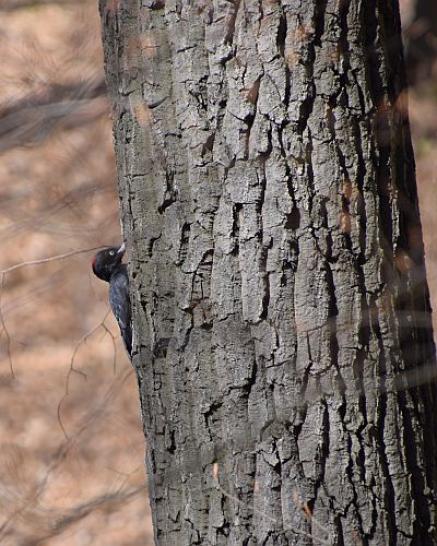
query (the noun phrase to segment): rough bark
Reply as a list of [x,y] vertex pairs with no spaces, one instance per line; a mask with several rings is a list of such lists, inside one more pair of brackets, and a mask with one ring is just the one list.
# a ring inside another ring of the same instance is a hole
[[134,312],[135,366],[139,377],[144,427],[147,438],[149,483],[157,545],[308,545],[313,544],[436,545],[437,455],[436,384],[422,375],[436,370],[411,143],[405,106],[404,79],[398,7],[392,0],[257,1],[101,0],[107,78],[112,99],[123,229],[131,250],[130,269]]

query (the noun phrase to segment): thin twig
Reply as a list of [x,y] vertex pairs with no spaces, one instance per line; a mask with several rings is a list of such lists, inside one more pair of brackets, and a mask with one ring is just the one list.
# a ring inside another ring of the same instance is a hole
[[70,251],[66,253],[61,254],[45,258],[27,261],[22,262],[9,267],[3,270],[0,270],[0,274],[4,275],[11,272],[28,266],[37,265],[48,263],[53,261],[65,259],[74,255],[75,255],[92,251],[97,250],[102,248],[102,246],[85,249],[82,249]]
[[329,536],[329,530],[315,518],[315,517],[307,502],[303,501],[296,487],[293,496],[293,501],[296,507],[300,509],[304,514],[307,520],[311,521],[314,526],[324,533]]
[[14,372],[11,352],[11,338],[5,322],[4,317],[2,310],[2,303],[1,301],[4,282],[5,273],[1,271],[0,282],[0,322],[3,330],[5,334],[6,342],[6,350],[10,368],[12,378],[15,379],[15,374]]
[[[244,508],[249,508],[248,504],[228,492],[220,485],[218,477],[218,463],[214,463],[212,471],[213,473],[213,478],[216,484],[217,489],[225,496],[240,505],[246,507]],[[324,545],[328,546],[332,546],[332,542],[328,540],[322,539],[304,531],[295,528],[291,526],[283,527],[283,531],[291,531],[299,535],[307,537]],[[253,506],[250,508],[253,512],[258,514],[278,525],[281,525],[281,523],[278,519],[273,517],[258,509]]]
[[114,375],[116,375],[117,367],[117,349],[115,337],[114,335],[105,323],[104,320],[101,325],[105,332],[106,335],[107,333],[110,337],[113,345],[113,371]]
[[10,514],[0,527],[0,542],[6,535],[7,531],[14,519],[24,513],[29,507],[38,503],[38,500],[44,492],[50,477],[65,459],[72,447],[78,442],[79,438],[102,413],[109,401],[118,393],[125,382],[134,373],[132,368],[127,368],[122,374],[114,379],[105,395],[90,414],[84,418],[81,425],[75,433],[60,445],[48,468],[31,494],[27,495],[19,507]]
[[77,353],[82,344],[86,342],[88,338],[94,334],[99,328],[104,327],[105,329],[104,323],[111,309],[108,308],[102,320],[96,325],[81,337],[78,342],[77,342],[70,360],[70,364],[66,379],[64,396],[63,395],[58,404],[57,411],[58,422],[63,433],[67,441],[69,438],[62,421],[61,414],[61,408],[62,404],[65,399],[69,395],[70,381],[71,376],[74,372],[80,375],[85,379],[87,379],[87,374],[84,372],[75,368],[74,365],[74,361]]
[[14,372],[11,348],[11,337],[6,326],[1,302],[4,285],[4,281],[7,274],[28,266],[39,265],[65,259],[70,257],[76,255],[100,249],[103,247],[93,247],[92,248],[75,250],[60,254],[45,258],[21,262],[0,271],[0,324],[5,334],[6,340],[6,350],[11,372],[12,379],[16,377]]

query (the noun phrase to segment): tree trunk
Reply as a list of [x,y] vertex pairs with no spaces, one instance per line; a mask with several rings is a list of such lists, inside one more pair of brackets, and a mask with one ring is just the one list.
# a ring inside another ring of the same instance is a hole
[[412,84],[417,84],[430,79],[436,76],[437,68],[437,2],[434,0],[410,0],[409,13],[404,13],[404,27],[406,43],[406,62],[409,82]]
[[398,5],[392,0],[255,1],[101,0],[107,78],[112,99],[123,229],[131,250],[130,263],[136,353],[133,361],[139,377],[144,427],[147,438],[149,483],[157,545],[379,545],[437,545],[437,409],[434,347],[405,94]]

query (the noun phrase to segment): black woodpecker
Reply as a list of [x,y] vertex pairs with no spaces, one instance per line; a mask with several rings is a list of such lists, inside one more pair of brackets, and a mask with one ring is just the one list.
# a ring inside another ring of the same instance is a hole
[[131,359],[132,347],[132,338],[131,309],[129,291],[129,282],[126,264],[121,263],[126,249],[124,242],[120,247],[108,247],[98,252],[95,256],[92,262],[92,268],[95,275],[99,278],[109,283],[109,302],[113,313],[118,323],[125,346],[129,356]]

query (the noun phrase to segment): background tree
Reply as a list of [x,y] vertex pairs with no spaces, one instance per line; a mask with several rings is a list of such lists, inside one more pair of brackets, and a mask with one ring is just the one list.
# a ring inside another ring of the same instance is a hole
[[137,355],[133,359],[139,378],[145,430],[148,438],[148,463],[156,544],[436,544],[437,448],[435,385],[426,384],[435,364],[411,144],[405,105],[405,86],[397,2],[333,1],[306,3],[263,1],[195,3],[149,0],[142,2],[101,2],[107,75],[112,101],[124,231],[131,248],[131,273]]
[[406,46],[406,58],[408,77],[409,83],[416,85],[431,80],[435,77],[436,69],[437,42],[437,3],[424,0],[415,0],[413,1],[404,1],[402,5],[404,10],[403,17],[403,24]]

